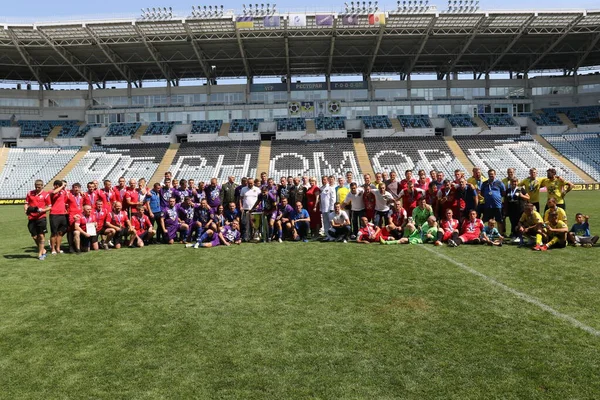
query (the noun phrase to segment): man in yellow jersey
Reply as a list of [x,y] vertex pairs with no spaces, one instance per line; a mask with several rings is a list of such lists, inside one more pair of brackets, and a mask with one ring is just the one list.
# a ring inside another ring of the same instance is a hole
[[523,180],[518,185],[522,187],[526,190],[525,191],[529,196],[529,202],[533,204],[536,208],[536,211],[540,211],[539,195],[541,179],[537,177],[537,168],[530,168],[529,173],[529,177]]
[[546,242],[540,249],[544,252],[550,248],[562,248],[566,247],[566,244],[568,228],[567,224],[559,219],[558,213],[552,211],[549,215],[549,220],[546,226],[544,238]]
[[481,192],[481,188],[483,183],[488,180],[483,176],[480,168],[476,167],[472,169],[473,176],[466,181],[477,191],[478,197],[478,203],[476,207],[477,214],[478,218],[482,218],[484,208],[485,200]]
[[515,176],[515,169],[513,168],[508,168],[507,171],[507,177],[503,179],[501,180],[507,189],[510,185],[510,183]]
[[531,236],[535,236],[535,245],[533,249],[537,251],[541,251],[542,241],[542,237],[544,225],[542,217],[534,208],[533,204],[529,203],[525,206],[525,209],[519,221],[517,231],[520,241],[520,246],[524,245],[523,235]]
[[566,209],[564,198],[567,193],[573,189],[573,184],[556,175],[556,170],[553,168],[547,170],[547,178],[542,179],[540,183],[540,187],[546,187],[548,197],[553,197],[556,199],[558,207],[563,208],[565,211]]
[[558,214],[558,219],[566,224],[567,224],[567,217],[566,213],[563,209],[558,207],[557,204],[556,200],[552,197],[548,198],[548,199],[546,207],[547,209],[544,214],[543,218],[545,223],[547,224],[549,220],[549,215],[554,212]]

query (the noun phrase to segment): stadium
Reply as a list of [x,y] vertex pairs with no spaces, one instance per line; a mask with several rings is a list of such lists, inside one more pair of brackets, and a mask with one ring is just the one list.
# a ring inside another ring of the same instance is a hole
[[351,2],[338,9],[290,13],[267,3],[238,8],[195,6],[186,11],[150,7],[137,16],[6,23],[0,31],[0,255],[0,398],[557,398],[599,398],[600,311],[597,249],[569,248],[538,253],[517,247],[364,246],[353,243],[245,243],[236,248],[187,249],[182,245],[114,249],[80,255],[59,254],[38,262],[22,208],[37,179],[51,192],[55,180],[82,184],[145,178],[149,188],[170,172],[173,179],[223,184],[229,179],[272,177],[345,177],[349,171],[360,186],[366,174],[437,171],[452,179],[456,171],[495,170],[501,180],[510,167],[521,181],[535,168],[542,178],[549,169],[570,185],[566,199],[570,227],[576,212],[589,217],[593,232],[600,213],[600,10],[483,11],[472,1],[452,1],[440,8],[425,2]]

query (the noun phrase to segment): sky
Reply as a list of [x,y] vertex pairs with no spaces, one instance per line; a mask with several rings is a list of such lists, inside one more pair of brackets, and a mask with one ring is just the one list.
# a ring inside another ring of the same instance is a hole
[[[244,1],[222,2],[193,2],[177,0],[164,1],[132,0],[125,2],[117,0],[104,0],[100,2],[75,0],[44,1],[40,0],[16,1],[5,0],[0,9],[0,23],[31,23],[35,21],[53,20],[57,18],[62,19],[71,17],[94,16],[138,16],[141,7],[171,7],[176,11],[190,12],[192,4],[211,5],[224,5],[226,9],[241,10]],[[485,10],[536,10],[559,9],[600,9],[600,5],[597,0],[578,0],[571,2],[556,0],[549,0],[542,2],[535,0],[506,0],[502,2],[496,2],[488,0],[480,0],[480,9]],[[345,1],[332,1],[304,0],[300,2],[284,2],[272,1],[280,11],[341,11]],[[396,1],[380,1],[379,5],[389,11],[396,6]],[[436,5],[439,11],[444,10],[447,4],[447,0],[434,0],[429,3]]]

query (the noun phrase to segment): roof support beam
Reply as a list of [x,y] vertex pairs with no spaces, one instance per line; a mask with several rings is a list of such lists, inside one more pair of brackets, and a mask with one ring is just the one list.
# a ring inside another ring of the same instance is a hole
[[575,74],[577,73],[576,72],[582,65],[591,52],[596,46],[600,40],[600,33],[598,33],[590,42],[585,52],[581,55],[573,69],[574,73]]
[[328,56],[327,76],[331,75],[332,68],[333,58],[335,47],[335,43],[337,34],[336,30],[337,24],[338,19],[334,19],[333,21],[332,34],[330,42],[329,57]]
[[481,26],[486,18],[484,14],[475,25],[471,34],[464,43],[461,49],[457,55],[451,63],[447,69],[447,73],[453,72],[456,66],[462,57],[465,53],[472,42],[475,38],[478,33]]
[[429,38],[432,30],[437,20],[437,16],[433,16],[427,27],[424,37],[422,39],[416,54],[412,59],[412,60],[406,71],[406,75],[410,75],[418,61]]
[[132,72],[126,63],[107,45],[102,43],[100,39],[96,33],[87,26],[83,25],[83,28],[93,40],[115,68],[128,83],[133,83],[137,86],[137,79]]
[[529,65],[524,71],[526,74],[530,71],[550,53],[568,34],[577,24],[582,19],[584,18],[585,14],[581,14],[568,24],[565,28],[560,36],[556,39],[551,42],[550,46]]
[[176,82],[177,80],[175,76],[167,62],[163,60],[162,56],[160,54],[148,39],[142,31],[137,25],[133,24],[133,26],[139,36],[155,62],[159,68],[165,79],[170,82],[175,86],[177,86]]
[[291,78],[290,56],[289,47],[288,25],[288,19],[284,19],[284,36],[285,50],[286,64],[286,68],[287,78]]
[[525,31],[531,24],[535,20],[536,16],[532,14],[528,19],[523,22],[517,33],[511,41],[505,48],[501,54],[492,62],[485,72],[485,74],[489,74],[498,64],[503,58],[508,53],[521,37]]
[[17,50],[26,64],[29,69],[38,82],[39,85],[47,84],[48,89],[50,82],[46,79],[42,79],[42,73],[39,67],[34,65],[33,58],[29,54],[20,44],[17,37],[14,32],[10,29],[6,29],[7,34],[11,39]]
[[236,35],[238,44],[244,67],[247,79],[250,80],[252,79],[251,73],[243,44],[240,33],[240,31],[236,26]]
[[375,47],[373,53],[366,70],[366,76],[370,76],[379,50],[384,33],[385,29],[385,25],[381,25],[379,29],[378,35],[375,43]]
[[93,85],[93,83],[99,84],[100,80],[91,70],[84,66],[77,66],[77,64],[82,64],[79,60],[68,51],[61,47],[56,44],[51,37],[46,34],[39,26],[37,30],[40,35],[65,62],[86,82],[90,85]]
[[191,29],[187,23],[182,23],[188,35],[195,54],[206,78],[209,85],[211,81],[211,70],[208,65],[203,54],[202,50],[196,40]]

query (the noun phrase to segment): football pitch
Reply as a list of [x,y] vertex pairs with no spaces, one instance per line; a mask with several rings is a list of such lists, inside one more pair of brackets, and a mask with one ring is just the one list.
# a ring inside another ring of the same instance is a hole
[[[103,251],[89,254],[49,256],[44,262],[37,261],[21,205],[0,208],[0,399],[96,398],[101,399],[184,399],[189,398],[276,399],[488,399],[600,399],[600,249],[571,248],[540,253],[510,245],[499,248],[467,246],[458,247],[358,245],[354,243],[297,243],[245,244],[230,248],[186,249],[181,245]],[[571,192],[566,199],[570,227],[577,211],[589,214],[592,233],[600,233],[600,192]]]

